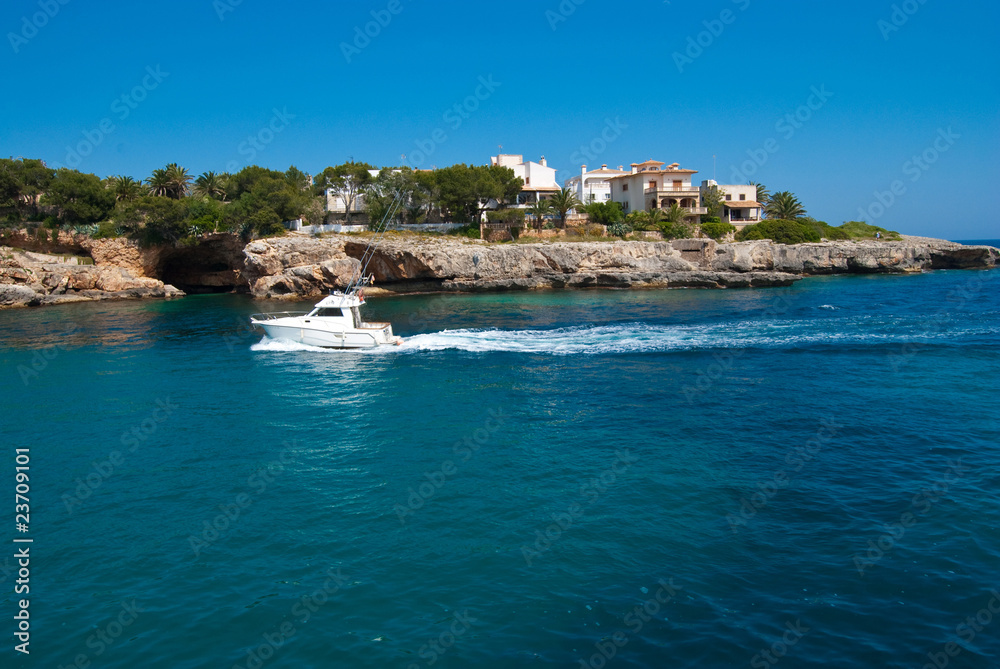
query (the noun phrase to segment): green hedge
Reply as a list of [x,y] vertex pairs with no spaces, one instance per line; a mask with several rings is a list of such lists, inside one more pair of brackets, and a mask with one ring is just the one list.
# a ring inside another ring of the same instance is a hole
[[736,241],[743,241],[769,239],[776,243],[789,244],[795,244],[807,242],[819,242],[821,238],[819,233],[810,226],[798,221],[774,219],[776,220],[764,220],[759,223],[745,227],[736,234]]
[[717,219],[714,221],[706,221],[701,224],[701,232],[705,235],[717,241],[729,234],[735,231],[735,227],[728,223],[721,222],[717,217],[711,217]]

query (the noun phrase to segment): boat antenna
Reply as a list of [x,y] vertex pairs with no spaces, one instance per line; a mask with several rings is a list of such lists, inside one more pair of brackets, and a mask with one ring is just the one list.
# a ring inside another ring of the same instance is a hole
[[401,206],[404,198],[402,190],[396,190],[393,199],[375,230],[375,234],[367,246],[360,260],[359,270],[353,274],[344,294],[350,295],[371,281],[366,273],[369,265],[374,255],[381,243],[388,228],[389,221],[393,219]]

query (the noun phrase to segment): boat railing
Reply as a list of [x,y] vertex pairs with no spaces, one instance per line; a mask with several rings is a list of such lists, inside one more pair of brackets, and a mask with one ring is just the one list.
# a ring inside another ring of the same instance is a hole
[[277,312],[254,314],[251,316],[251,320],[262,321],[272,320],[289,317],[299,317],[308,315],[311,312],[303,311],[297,312]]

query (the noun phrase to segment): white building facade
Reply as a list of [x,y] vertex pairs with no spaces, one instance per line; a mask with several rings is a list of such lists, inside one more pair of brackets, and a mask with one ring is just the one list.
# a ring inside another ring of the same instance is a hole
[[525,182],[518,197],[516,206],[525,207],[532,203],[541,199],[545,199],[555,193],[559,192],[561,188],[556,180],[556,169],[549,167],[544,156],[541,157],[539,162],[523,161],[523,155],[511,154],[502,154],[491,157],[491,166],[507,167],[513,170],[516,176],[521,178]]
[[600,203],[611,200],[612,189],[611,178],[629,174],[620,166],[616,169],[611,169],[605,164],[599,169],[587,171],[587,165],[582,165],[580,174],[569,179],[565,182],[565,186],[570,189],[579,200],[585,204],[593,202]]
[[703,192],[715,187],[724,193],[723,209],[721,218],[723,222],[729,223],[739,228],[759,222],[762,218],[763,206],[756,201],[757,190],[755,185],[720,185],[712,180],[704,180],[701,185],[701,191]]

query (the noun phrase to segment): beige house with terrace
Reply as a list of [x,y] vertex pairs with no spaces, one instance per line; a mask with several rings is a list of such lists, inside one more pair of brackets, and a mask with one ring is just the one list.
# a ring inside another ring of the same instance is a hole
[[690,215],[706,214],[707,210],[701,206],[701,191],[699,187],[692,184],[692,177],[697,171],[680,168],[678,163],[667,165],[662,161],[648,160],[641,163],[632,163],[628,173],[608,178],[611,188],[611,200],[620,203],[626,213],[658,208],[667,210],[674,204],[684,207]]

